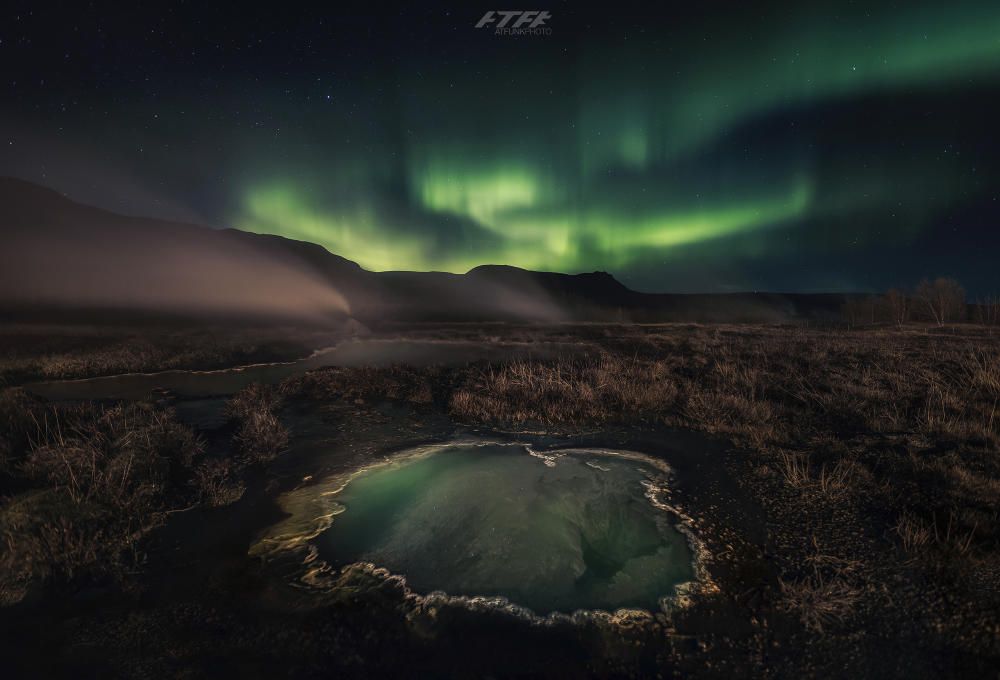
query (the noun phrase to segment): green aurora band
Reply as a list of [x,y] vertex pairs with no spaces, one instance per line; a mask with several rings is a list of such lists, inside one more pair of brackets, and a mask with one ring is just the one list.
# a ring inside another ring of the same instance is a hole
[[[497,263],[554,271],[620,270],[699,257],[713,249],[750,257],[759,249],[780,250],[785,242],[835,250],[865,241],[905,243],[918,236],[927,217],[959,196],[976,195],[986,182],[969,164],[942,151],[939,132],[909,118],[896,128],[883,117],[881,129],[866,133],[864,121],[837,122],[840,109],[858,101],[886,102],[899,97],[940,97],[996,81],[1000,68],[1000,4],[938,4],[901,11],[798,9],[746,23],[735,21],[661,36],[637,35],[610,47],[596,37],[568,57],[546,55],[544,45],[457,72],[417,65],[394,72],[399,101],[391,112],[374,112],[367,127],[341,112],[328,120],[354,139],[322,157],[247,176],[232,222],[240,228],[315,242],[372,270],[412,269],[462,272],[482,263]],[[817,123],[817,110],[835,111]]]

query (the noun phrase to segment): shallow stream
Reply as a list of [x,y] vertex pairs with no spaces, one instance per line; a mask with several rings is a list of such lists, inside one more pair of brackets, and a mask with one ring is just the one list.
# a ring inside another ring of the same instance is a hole
[[480,360],[494,360],[524,357],[543,358],[573,350],[573,346],[556,343],[511,343],[493,344],[477,342],[366,339],[348,341],[333,347],[316,351],[309,357],[293,362],[261,364],[209,371],[180,370],[151,373],[133,373],[76,380],[57,380],[26,384],[25,388],[39,396],[52,400],[98,400],[143,399],[155,390],[165,390],[181,398],[230,395],[252,383],[272,384],[313,369],[331,366],[385,365],[397,363],[418,366],[437,364],[454,365]]

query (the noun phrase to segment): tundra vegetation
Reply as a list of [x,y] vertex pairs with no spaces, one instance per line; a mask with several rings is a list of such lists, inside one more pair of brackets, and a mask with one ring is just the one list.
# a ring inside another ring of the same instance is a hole
[[[892,291],[880,298],[857,298],[861,311],[845,325],[816,326],[659,324],[499,325],[444,324],[381,328],[380,337],[532,346],[563,347],[559,353],[456,365],[334,367],[316,370],[275,385],[252,385],[227,400],[223,427],[201,432],[181,423],[167,399],[125,403],[47,403],[14,386],[0,391],[0,599],[7,606],[33,593],[69,591],[90,583],[141,589],[150,538],[175,516],[193,509],[207,514],[241,499],[258,471],[294,446],[293,410],[317,408],[339,428],[329,435],[332,446],[348,431],[365,447],[372,432],[390,432],[382,423],[405,412],[410,433],[435,420],[483,431],[549,433],[567,437],[595,432],[667,433],[677,428],[708,433],[732,444],[724,460],[726,471],[763,512],[762,551],[775,578],[752,593],[719,593],[718,599],[754,602],[751,623],[798,645],[795,654],[821,655],[847,643],[871,661],[887,640],[918,653],[979,669],[1000,660],[1000,343],[995,332],[996,305],[987,299],[967,306],[954,305],[957,283],[936,281],[909,293]],[[367,650],[378,635],[352,625],[335,630]],[[177,651],[167,646],[156,652],[167,658]],[[832,650],[828,665],[846,657]],[[354,616],[375,616],[356,607]]]
[[0,471],[4,494],[0,506],[0,603],[18,602],[38,586],[120,581],[143,562],[142,540],[150,531],[162,525],[171,514],[201,506],[216,507],[238,501],[245,488],[243,477],[248,468],[270,461],[286,448],[288,433],[275,414],[280,402],[273,388],[254,384],[233,396],[226,405],[232,444],[209,456],[203,438],[178,421],[172,407],[153,401],[107,405],[90,402],[47,404],[16,387],[0,390]]
[[888,325],[855,330],[752,326],[605,326],[511,331],[508,339],[576,337],[582,349],[556,358],[475,364],[452,369],[404,367],[319,370],[285,383],[286,394],[330,401],[396,399],[416,405],[438,404],[455,421],[507,431],[572,433],[602,428],[687,428],[725,437],[737,446],[742,463],[736,473],[768,511],[769,551],[781,574],[772,604],[815,633],[846,632],[894,616],[905,627],[921,627],[935,645],[998,654],[1000,592],[995,567],[1000,558],[1000,347],[987,328],[971,326]]

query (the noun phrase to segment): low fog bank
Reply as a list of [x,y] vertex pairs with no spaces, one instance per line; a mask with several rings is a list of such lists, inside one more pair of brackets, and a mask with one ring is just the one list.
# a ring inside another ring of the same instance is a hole
[[78,204],[53,191],[14,179],[0,179],[0,223],[4,230],[0,264],[0,307],[21,311],[44,310],[63,316],[77,311],[242,319],[272,319],[312,324],[338,323],[353,315],[368,323],[384,320],[509,320],[555,322],[568,319],[540,284],[527,280],[516,283],[433,272],[371,272],[314,244],[279,237],[123,216]]
[[434,272],[382,272],[375,274],[369,272],[367,300],[363,303],[359,302],[355,309],[359,316],[373,322],[385,321],[524,321],[546,323],[556,323],[572,320],[565,307],[555,300],[549,291],[539,282],[527,280],[518,284],[508,282],[476,278],[469,275]]
[[219,321],[245,320],[335,326],[352,316],[368,326],[385,322],[664,322],[747,322],[768,323],[838,318],[844,295],[727,294],[715,295],[646,294],[629,289],[605,272],[573,274],[528,271],[508,266],[490,265],[477,267],[465,274],[434,272],[372,272],[315,244],[280,237],[125,216],[78,204],[51,190],[18,180],[0,178],[0,226],[3,232],[0,254],[0,309],[62,321],[71,316],[137,315],[194,317]]
[[0,251],[0,305],[17,308],[34,307],[139,310],[185,315],[281,318],[314,323],[339,320],[351,313],[345,298],[315,267],[292,254],[239,238],[235,234],[187,225],[120,216],[76,204],[56,194],[30,185],[14,186],[8,181],[3,184],[3,247]]
[[179,313],[280,317],[313,321],[341,318],[350,313],[349,307],[342,295],[311,268],[290,258],[260,251],[247,244],[215,238],[200,240],[195,248],[179,239],[136,233],[110,243],[93,241],[82,234],[56,239],[26,236],[5,244],[4,254],[0,256],[0,299],[7,303],[49,306],[152,310]]

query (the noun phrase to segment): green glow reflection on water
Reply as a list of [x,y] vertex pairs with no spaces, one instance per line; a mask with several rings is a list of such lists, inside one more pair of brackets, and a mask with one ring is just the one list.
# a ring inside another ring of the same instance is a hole
[[355,477],[336,497],[344,509],[319,539],[321,555],[335,567],[364,560],[403,575],[415,592],[444,591],[451,595],[503,596],[538,613],[629,607],[656,610],[662,597],[673,593],[675,585],[693,579],[692,555],[685,539],[673,526],[669,515],[649,502],[643,482],[661,479],[662,473],[649,464],[630,458],[582,452],[565,453],[550,467],[520,446],[457,446],[374,469]]

